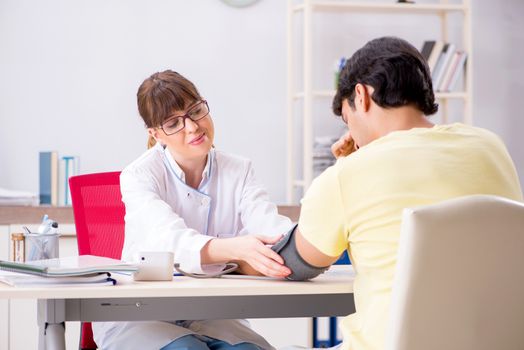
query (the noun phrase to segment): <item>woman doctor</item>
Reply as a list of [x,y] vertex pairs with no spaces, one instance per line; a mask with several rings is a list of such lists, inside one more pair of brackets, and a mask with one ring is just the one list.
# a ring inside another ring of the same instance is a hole
[[[136,260],[139,251],[172,251],[181,269],[195,273],[210,273],[222,268],[225,262],[236,261],[243,273],[255,273],[276,277],[286,277],[291,271],[283,265],[283,259],[267,246],[275,243],[293,226],[289,219],[278,214],[276,206],[268,200],[268,195],[256,182],[251,162],[243,158],[221,152],[213,148],[214,128],[208,105],[191,82],[176,72],[170,70],[153,74],[142,83],[137,94],[139,112],[156,144],[124,169],[120,177],[122,198],[126,208],[125,225],[125,241],[122,254],[124,260]],[[234,349],[239,350],[272,349],[271,345],[251,329],[246,320],[205,320],[195,321],[173,320],[173,321],[93,323],[95,341],[101,349]],[[256,235],[262,232],[272,237]]]

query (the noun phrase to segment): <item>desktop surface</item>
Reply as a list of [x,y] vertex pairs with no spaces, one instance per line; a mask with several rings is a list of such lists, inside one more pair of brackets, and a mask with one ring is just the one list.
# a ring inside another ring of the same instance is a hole
[[192,297],[250,295],[250,296],[330,294],[349,294],[353,292],[354,272],[352,266],[334,266],[326,273],[310,281],[300,282],[272,279],[250,278],[246,276],[229,277],[206,279],[197,279],[181,276],[175,276],[172,281],[138,282],[133,280],[131,276],[115,274],[111,275],[118,281],[116,286],[88,286],[54,287],[39,286],[35,287],[13,287],[0,283],[0,299],[8,299],[12,298],[49,299],[101,298],[110,296],[112,298],[144,297]]

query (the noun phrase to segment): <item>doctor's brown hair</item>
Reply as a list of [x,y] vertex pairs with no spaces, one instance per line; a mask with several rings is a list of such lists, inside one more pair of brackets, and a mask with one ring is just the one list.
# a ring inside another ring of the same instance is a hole
[[[137,102],[139,113],[143,120],[147,128],[151,128],[160,127],[165,120],[176,110],[184,110],[196,101],[202,99],[198,91],[193,83],[175,71],[169,70],[155,73],[145,80],[140,86],[137,93]],[[153,147],[156,142],[153,137],[149,136],[148,143],[148,148]]]

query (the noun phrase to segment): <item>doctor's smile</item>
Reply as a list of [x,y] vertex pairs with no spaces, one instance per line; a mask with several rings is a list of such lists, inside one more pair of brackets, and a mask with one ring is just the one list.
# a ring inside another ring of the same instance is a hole
[[189,142],[189,144],[194,145],[198,145],[202,144],[205,140],[206,133],[202,133],[201,135],[193,139]]

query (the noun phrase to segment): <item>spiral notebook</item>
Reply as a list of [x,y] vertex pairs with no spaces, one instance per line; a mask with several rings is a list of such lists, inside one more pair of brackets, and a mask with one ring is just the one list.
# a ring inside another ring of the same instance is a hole
[[77,276],[93,275],[110,272],[122,272],[126,273],[138,271],[138,266],[120,260],[103,257],[88,255],[76,256],[52,259],[31,261],[26,263],[13,262],[0,260],[0,270],[8,271],[25,274],[36,275],[46,277],[54,277]]

